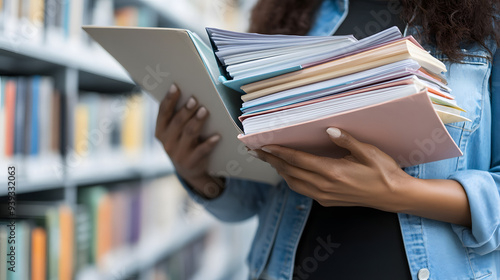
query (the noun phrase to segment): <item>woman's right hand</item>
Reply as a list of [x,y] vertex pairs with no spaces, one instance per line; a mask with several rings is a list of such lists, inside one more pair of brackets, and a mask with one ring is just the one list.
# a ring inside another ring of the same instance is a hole
[[162,144],[164,148],[174,165],[178,174],[191,185],[191,186],[197,193],[206,198],[215,198],[223,191],[224,184],[220,179],[210,176],[207,171],[208,162],[209,156],[213,149],[220,139],[220,135],[216,134],[204,140],[200,139],[200,133],[204,124],[208,117],[209,113],[205,107],[199,105],[195,98],[191,97],[183,107],[177,111],[175,109],[181,93],[176,85],[172,85],[169,91],[160,104],[156,125],[155,136]]

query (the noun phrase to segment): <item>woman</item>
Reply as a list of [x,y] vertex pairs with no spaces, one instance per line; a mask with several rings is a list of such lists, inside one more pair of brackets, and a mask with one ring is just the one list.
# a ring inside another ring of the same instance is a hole
[[173,111],[181,92],[174,86],[161,105],[155,135],[163,144],[188,192],[218,218],[227,221],[239,221],[255,215],[259,216],[259,226],[249,257],[250,279],[500,279],[500,53],[497,49],[500,41],[499,0],[419,1],[415,0],[389,1],[368,0],[362,1],[329,0],[317,1],[285,0],[260,0],[252,12],[251,32],[311,35],[349,34],[364,37],[393,25],[399,26],[407,35],[414,35],[428,51],[447,65],[446,78],[458,103],[467,111],[464,115],[473,121],[445,125],[450,134],[464,153],[461,157],[400,169],[393,159],[375,147],[358,141],[344,131],[334,128],[326,130],[333,143],[349,150],[351,154],[342,159],[331,159],[273,145],[249,153],[271,164],[285,180],[276,187],[229,178],[211,178],[206,171],[207,158],[219,139],[217,135],[204,140],[197,139],[209,112],[192,99],[178,112]]

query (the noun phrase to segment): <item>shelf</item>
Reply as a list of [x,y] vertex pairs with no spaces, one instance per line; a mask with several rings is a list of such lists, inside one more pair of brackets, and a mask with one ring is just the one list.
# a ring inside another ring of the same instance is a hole
[[62,42],[51,44],[45,44],[32,41],[28,41],[16,45],[4,37],[0,37],[0,51],[1,63],[0,70],[7,72],[17,72],[30,74],[34,71],[49,70],[55,67],[60,66],[77,69],[81,71],[124,83],[131,84],[133,83],[125,71],[112,57],[99,47],[95,46],[91,47],[73,43]]
[[68,166],[68,180],[74,185],[82,186],[83,185],[91,185],[102,184],[119,181],[130,180],[140,178],[147,178],[156,177],[173,173],[174,169],[172,164],[164,152],[150,153],[142,153],[136,156],[128,156],[119,151],[115,153],[101,153],[99,157],[93,157],[74,165]]
[[206,233],[215,225],[216,221],[206,213],[192,220],[185,219],[181,219],[167,230],[151,234],[147,237],[142,239],[137,246],[130,248],[124,248],[113,252],[105,257],[103,268],[99,270],[96,266],[89,267],[77,273],[76,280],[93,280],[100,279],[104,280],[111,279],[117,280],[126,279],[132,275],[137,274],[145,268],[152,267],[160,260],[164,259],[177,251],[191,242],[202,236]]
[[[68,186],[78,186],[95,185],[135,179],[152,178],[174,173],[174,167],[164,152],[149,153],[144,153],[136,157],[127,156],[121,153],[104,153],[98,158],[94,158],[73,164],[69,164],[63,165],[62,160],[57,158],[29,159],[21,158],[2,161],[0,165],[1,170],[6,170],[7,165],[16,165],[16,194],[51,190],[61,188]],[[7,196],[7,173],[5,172],[5,176],[0,178],[0,196]],[[66,177],[63,173],[67,173]]]
[[[38,30],[36,38],[17,36],[13,39],[0,31],[0,75],[18,76],[37,75],[50,76],[54,78],[56,88],[61,93],[64,110],[61,114],[62,148],[69,152],[68,144],[72,143],[75,105],[80,91],[108,93],[118,93],[131,92],[135,85],[121,65],[97,44],[87,42],[88,38],[77,41],[65,40],[55,34]],[[19,199],[47,201],[64,201],[71,207],[77,206],[80,187],[98,185],[133,180],[147,180],[174,173],[174,167],[162,149],[148,152],[142,151],[135,155],[126,154],[122,150],[115,152],[101,152],[99,156],[80,161],[72,162],[71,156],[64,159],[56,156],[33,158],[0,159],[0,169],[3,173],[0,177],[0,197],[5,200],[7,193],[6,164],[14,164],[16,168],[16,194],[23,194]],[[221,225],[203,210],[191,216],[181,217],[166,229],[145,234],[136,245],[115,250],[106,256],[102,266],[90,266],[81,271],[77,272],[76,279],[84,280],[91,279],[126,279],[135,274],[142,274],[157,263]],[[198,34],[207,42],[207,36],[204,28],[208,20],[219,22],[217,16],[209,18],[194,7],[195,2],[170,0],[123,0],[127,2],[147,6],[155,11],[155,18],[161,18],[161,23],[189,29]],[[239,246],[224,246],[216,253],[235,270],[242,262],[244,256],[226,252]],[[225,269],[217,269],[220,275],[226,275]],[[203,271],[211,271],[210,267],[204,265]],[[216,265],[216,260],[209,258],[211,264]],[[219,2],[211,5],[226,4]],[[215,275],[213,279],[222,279]]]
[[[247,279],[249,271],[246,263],[246,259],[251,247],[252,241],[258,226],[258,220],[256,216],[245,221],[232,224],[226,224],[219,221],[216,227],[220,232],[217,240],[211,244],[212,248],[206,248],[211,253],[204,256],[201,267],[192,278],[192,280],[201,280],[238,279]],[[240,239],[235,243],[234,236],[236,236]]]
[[195,13],[196,9],[189,1],[179,1],[147,0],[142,0],[140,1],[157,11],[162,17],[167,19],[178,27],[188,29],[196,33],[200,36],[205,36],[206,32],[204,26],[201,24],[194,24],[197,23],[201,23],[201,17]]
[[14,158],[6,160],[3,158],[0,167],[5,173],[5,177],[0,178],[1,185],[0,192],[0,196],[7,196],[7,166],[15,166],[16,170],[15,180],[16,182],[16,188],[15,193],[19,194],[63,188],[65,184],[62,173],[58,173],[59,168],[62,166],[62,158],[55,156],[49,156],[51,157],[37,158]]

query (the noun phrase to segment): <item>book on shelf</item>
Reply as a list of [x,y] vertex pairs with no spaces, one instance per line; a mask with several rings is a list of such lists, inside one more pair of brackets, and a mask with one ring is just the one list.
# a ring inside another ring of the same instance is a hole
[[8,248],[10,247],[8,242],[8,238],[10,234],[10,228],[6,225],[8,225],[8,223],[0,222],[0,279],[7,279],[7,275],[8,261],[9,263],[8,256],[9,252]]
[[0,163],[5,164],[9,163],[16,164],[24,164],[23,178],[34,176],[40,178],[49,176],[54,173],[52,167],[60,164],[62,160],[60,142],[61,133],[60,120],[61,109],[60,105],[60,95],[55,88],[53,79],[49,77],[37,76],[0,76],[0,130]]
[[136,3],[128,3],[128,6],[120,6],[115,13],[114,0],[0,0],[0,35],[15,49],[26,43],[31,44],[46,44],[52,46],[60,46],[68,43],[74,45],[89,43],[87,35],[81,30],[81,26],[92,24],[104,25],[123,24],[127,25],[132,24],[142,26],[157,26],[157,12],[145,5]]
[[[90,267],[95,267],[106,275],[114,273],[112,269],[119,265],[121,260],[138,260],[148,254],[150,247],[144,247],[144,243],[151,245],[151,239],[159,240],[160,244],[152,243],[164,247],[172,246],[177,249],[176,239],[166,246],[160,241],[187,224],[182,218],[192,210],[184,206],[188,203],[188,197],[174,174],[165,177],[134,182],[117,183],[104,186],[89,186],[78,189],[77,202],[73,207],[60,200],[36,201],[17,200],[15,227],[16,239],[15,243],[16,265],[15,273],[8,272],[9,263],[7,258],[11,246],[8,242],[12,233],[7,225],[11,223],[6,202],[0,203],[0,279],[34,279],[38,280],[49,279],[77,279],[76,274]],[[185,250],[179,247],[179,252]],[[140,267],[136,269],[149,269]]]
[[[29,279],[30,275],[30,259],[31,237],[30,233],[33,225],[26,221],[16,221],[15,226],[11,231],[10,226],[12,220],[8,221],[0,222],[3,227],[7,228],[7,238],[5,239],[0,238],[0,242],[4,242],[0,246],[6,248],[6,271],[0,271],[0,274],[4,273],[6,280],[16,280]],[[10,232],[14,229],[14,233]]]
[[31,236],[31,254],[30,252],[31,260],[31,280],[46,280],[46,266],[47,262],[46,258],[47,254],[47,235],[45,229],[42,227],[37,227],[32,229]]
[[[442,74],[446,69],[445,65],[425,51],[413,37],[403,37],[395,26],[359,41],[352,36],[326,36],[318,37],[254,34],[207,28],[212,48],[208,46],[193,32],[183,29],[155,28],[91,27],[83,28],[127,70],[133,80],[160,102],[173,82],[183,91],[179,107],[192,95],[212,113],[203,132],[204,137],[216,132],[222,134],[222,140],[214,150],[209,167],[211,173],[273,183],[281,179],[270,166],[247,156],[245,145],[254,150],[270,144],[282,145],[323,156],[339,157],[345,155],[347,151],[333,145],[325,130],[331,126],[344,129],[358,139],[376,146],[391,156],[403,167],[460,156],[461,152],[445,128],[444,123],[466,121]],[[432,141],[432,152],[427,146]]]
[[79,169],[95,171],[92,160],[100,160],[111,155],[122,155],[124,160],[128,159],[132,161],[138,158],[142,152],[150,153],[156,149],[158,144],[154,140],[154,119],[157,113],[157,104],[149,97],[135,93],[114,95],[92,92],[80,92],[74,112],[74,121],[72,125],[74,133],[72,146],[74,155],[79,159]]
[[139,6],[141,7],[133,6],[125,6],[116,9],[114,13],[114,25],[119,26],[137,26],[141,27],[156,26],[158,19],[158,14],[151,8],[147,6]]

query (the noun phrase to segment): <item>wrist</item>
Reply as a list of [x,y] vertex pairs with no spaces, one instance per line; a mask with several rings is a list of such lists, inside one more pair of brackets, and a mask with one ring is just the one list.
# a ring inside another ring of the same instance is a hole
[[221,195],[225,187],[225,181],[223,178],[213,177],[207,174],[202,176],[194,178],[185,178],[186,182],[190,185],[191,189],[195,191],[197,194],[206,199],[215,199]]
[[384,200],[384,205],[378,209],[394,213],[410,213],[414,208],[415,203],[418,203],[417,200],[416,192],[424,187],[425,180],[416,178],[415,178],[405,173],[402,177],[397,180],[393,181],[393,185],[390,189],[390,192],[386,200]]

